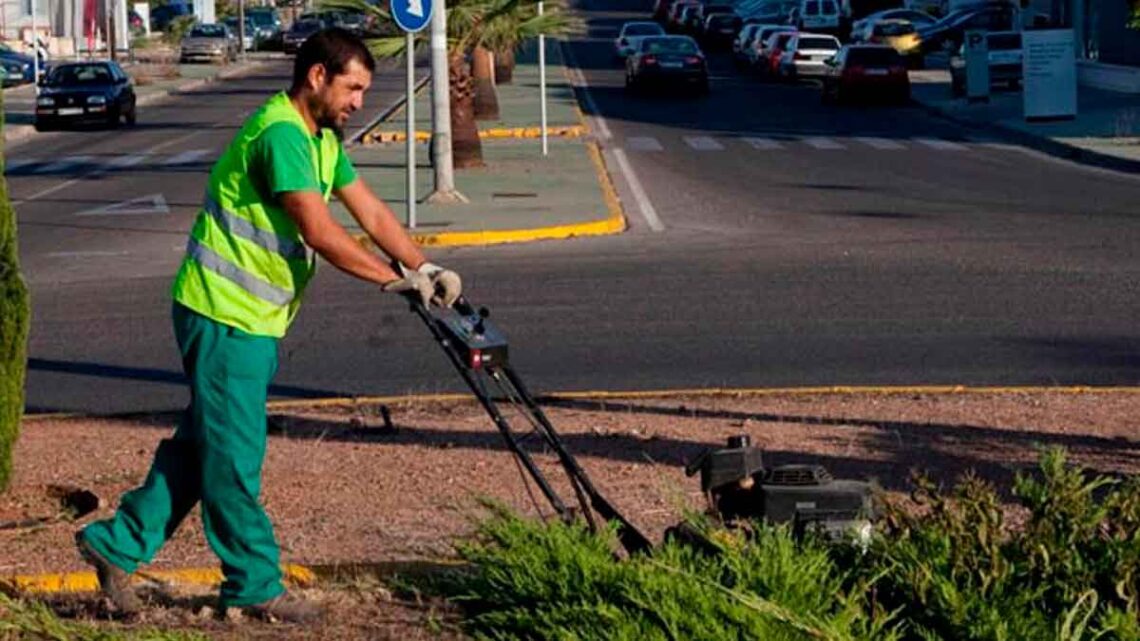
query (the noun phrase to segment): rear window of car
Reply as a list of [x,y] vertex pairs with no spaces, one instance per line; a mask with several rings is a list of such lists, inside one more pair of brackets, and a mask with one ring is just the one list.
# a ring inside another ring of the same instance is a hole
[[889,36],[898,36],[916,32],[914,25],[908,22],[881,22],[875,24],[874,31],[876,35]]
[[804,11],[805,15],[812,16],[818,15],[820,12],[820,2],[806,2]]
[[697,52],[697,48],[694,42],[686,38],[653,38],[643,41],[641,51],[648,53],[676,53],[685,54]]
[[651,24],[635,24],[626,26],[624,30],[625,35],[632,36],[657,35],[661,34],[663,32],[660,26]]
[[822,13],[829,15],[838,14],[838,5],[835,3],[830,1],[821,3]]
[[839,47],[838,42],[832,38],[816,37],[801,38],[798,42],[798,49],[803,50],[811,49],[816,50],[822,49],[831,50],[837,50]]
[[773,35],[768,45],[773,48],[782,48],[786,46],[788,41],[795,34],[790,32],[788,33],[778,33]]
[[1022,47],[1020,34],[1015,33],[1003,34],[996,34],[992,33],[987,35],[987,48],[990,50],[1018,50]]
[[709,17],[710,24],[717,26],[728,25],[732,24],[735,18],[733,15],[727,14],[717,14]]
[[897,64],[901,64],[901,57],[893,48],[853,48],[848,51],[846,59],[849,64],[855,64],[869,66],[889,66]]
[[225,37],[225,29],[219,25],[201,25],[193,28],[190,33],[190,37],[214,38]]

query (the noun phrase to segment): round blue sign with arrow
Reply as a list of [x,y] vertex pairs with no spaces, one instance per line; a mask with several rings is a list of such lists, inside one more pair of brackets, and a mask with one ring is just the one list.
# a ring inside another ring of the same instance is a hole
[[397,25],[406,32],[418,32],[428,25],[432,14],[433,6],[433,0],[391,0],[390,5],[391,14]]

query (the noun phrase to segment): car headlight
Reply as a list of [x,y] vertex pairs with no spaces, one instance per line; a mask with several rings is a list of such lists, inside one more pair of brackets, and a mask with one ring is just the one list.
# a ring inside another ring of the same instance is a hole
[[87,100],[87,104],[92,105],[99,105],[106,104],[106,97],[99,95],[94,95],[92,96],[88,96]]
[[49,107],[54,106],[54,98],[47,96],[42,96],[36,99],[36,105],[38,106]]

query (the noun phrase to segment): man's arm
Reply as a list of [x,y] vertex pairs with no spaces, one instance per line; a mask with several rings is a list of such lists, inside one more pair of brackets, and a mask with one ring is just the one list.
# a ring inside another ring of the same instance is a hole
[[336,195],[367,234],[384,253],[411,269],[417,269],[427,260],[422,252],[397,219],[392,211],[367,185],[363,180],[358,178],[347,185],[334,191]]
[[319,193],[308,191],[289,191],[278,194],[279,201],[286,212],[296,223],[305,242],[323,258],[336,267],[354,276],[383,285],[400,279],[401,275],[396,273],[380,257],[361,246],[333,217],[322,197]]

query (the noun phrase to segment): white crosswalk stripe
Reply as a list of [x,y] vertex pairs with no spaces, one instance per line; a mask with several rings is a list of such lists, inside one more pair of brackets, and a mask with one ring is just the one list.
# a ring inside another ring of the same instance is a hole
[[630,151],[653,152],[663,151],[663,147],[659,141],[655,138],[646,136],[633,136],[626,139],[627,147]]
[[745,137],[741,139],[755,149],[760,150],[777,150],[783,148],[783,144],[778,141],[769,138],[757,137]]
[[936,150],[945,151],[962,151],[967,149],[964,145],[946,140],[935,138],[915,138],[914,141],[921,144]]
[[165,166],[172,166],[189,164],[210,153],[210,149],[193,149],[181,153],[169,158],[162,164]]
[[814,148],[824,150],[841,150],[846,148],[844,145],[830,138],[824,137],[805,137],[801,141]]
[[142,162],[147,158],[147,154],[133,154],[129,155],[118,156],[107,163],[107,169],[117,170],[132,167]]
[[905,149],[905,145],[896,141],[883,138],[871,137],[857,137],[854,139],[877,150],[900,150]]
[[686,144],[695,151],[719,151],[724,149],[724,146],[713,138],[706,136],[684,136],[683,138]]
[[35,173],[57,173],[88,164],[91,160],[91,156],[69,156],[57,161],[37,169]]

